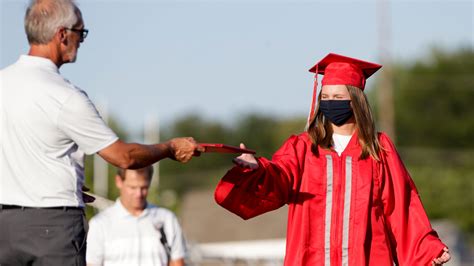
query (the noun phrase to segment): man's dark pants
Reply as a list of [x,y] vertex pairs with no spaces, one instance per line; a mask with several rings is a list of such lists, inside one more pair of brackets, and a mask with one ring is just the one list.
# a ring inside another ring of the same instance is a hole
[[0,266],[15,266],[19,265],[44,266],[82,266],[86,265],[85,261],[87,226],[83,209],[62,207],[52,208],[24,208],[16,206],[6,205],[0,205]]

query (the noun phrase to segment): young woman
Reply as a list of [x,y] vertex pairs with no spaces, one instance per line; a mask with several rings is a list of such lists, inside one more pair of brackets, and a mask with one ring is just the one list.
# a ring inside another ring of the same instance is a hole
[[383,133],[376,133],[370,106],[363,91],[366,79],[382,66],[335,54],[329,54],[309,71],[324,75],[316,109],[314,94],[307,131],[296,136],[291,136],[275,154],[271,160],[244,154],[233,160],[236,165],[222,179],[215,190],[215,199],[220,205],[243,218],[248,219],[289,204],[285,265],[378,265],[436,265],[446,263],[450,258],[449,251],[431,227],[415,186],[390,139]]

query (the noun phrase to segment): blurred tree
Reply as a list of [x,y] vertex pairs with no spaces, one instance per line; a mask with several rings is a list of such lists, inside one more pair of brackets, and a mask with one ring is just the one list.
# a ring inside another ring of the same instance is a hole
[[[405,163],[417,185],[427,211],[430,218],[447,218],[457,223],[464,231],[469,233],[470,239],[474,244],[474,166],[472,162],[474,155],[474,142],[472,141],[474,133],[474,60],[474,50],[470,48],[462,48],[452,52],[434,49],[428,57],[416,60],[410,64],[400,64],[396,66],[394,75],[395,79],[395,115],[398,146]],[[378,106],[377,111],[383,111],[383,106]]]
[[240,120],[235,124],[235,135],[238,136],[236,143],[245,142],[246,147],[256,150],[259,156],[269,157],[281,143],[277,139],[276,130],[278,127],[279,121],[274,117],[257,114],[248,114],[246,115],[242,115]]
[[409,66],[400,65],[396,67],[395,94],[396,129],[398,136],[398,144],[404,146],[413,146],[453,148],[474,148],[473,136],[474,132],[474,84],[474,49],[463,48],[453,52],[448,52],[435,49],[427,59],[418,60]]
[[474,244],[474,166],[471,159],[474,158],[474,150],[456,149],[440,149],[412,147],[400,148],[400,152],[416,184],[424,205],[431,219],[449,219],[456,222],[464,232],[467,232]]
[[[217,181],[218,176],[208,172],[212,172],[216,169],[228,167],[231,160],[231,155],[205,154],[183,165],[171,160],[164,160],[160,162],[160,173],[162,177],[160,180],[160,191],[167,189],[172,189],[181,195],[190,188],[208,187]],[[190,115],[182,117],[163,129],[160,139],[167,140],[176,137],[181,137],[190,136],[203,143],[221,142],[224,143],[232,143],[232,130],[217,122],[209,121],[201,117],[197,114],[190,114]]]

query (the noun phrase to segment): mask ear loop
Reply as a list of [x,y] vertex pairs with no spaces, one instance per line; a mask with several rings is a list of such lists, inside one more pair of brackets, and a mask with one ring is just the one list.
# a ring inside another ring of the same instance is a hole
[[315,115],[315,110],[317,106],[317,101],[316,101],[318,93],[318,66],[316,65],[315,75],[314,82],[312,98],[311,106],[310,107],[310,111],[308,115],[306,127],[306,130],[310,129],[309,128],[310,123],[314,117]]

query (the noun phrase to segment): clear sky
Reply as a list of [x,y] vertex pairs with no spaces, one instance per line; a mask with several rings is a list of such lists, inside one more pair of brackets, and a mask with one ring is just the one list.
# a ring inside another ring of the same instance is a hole
[[[60,72],[75,84],[85,90],[96,104],[108,106],[108,111],[130,131],[140,131],[146,116],[158,117],[162,125],[194,111],[208,118],[230,121],[248,110],[281,116],[306,115],[309,108],[313,77],[307,70],[329,52],[333,52],[378,62],[380,49],[377,24],[377,6],[375,0],[344,1],[340,0],[299,1],[259,0],[184,1],[78,0],[89,35],[80,48],[77,63],[63,66]],[[425,0],[409,1],[400,0],[389,2],[389,15],[387,19],[391,34],[387,41],[393,60],[404,61],[424,57],[433,46],[450,49],[474,44],[474,3],[470,0],[429,1]],[[1,48],[0,69],[15,62],[20,54],[27,53],[28,47],[22,23],[27,0],[1,0]]]

